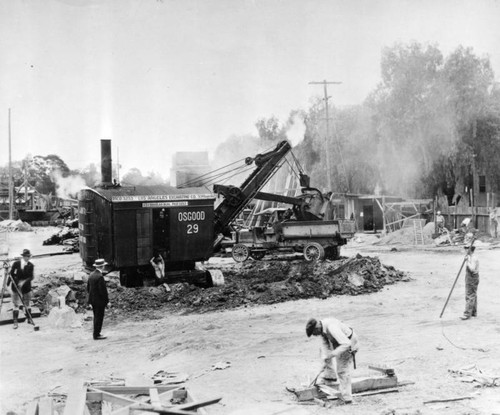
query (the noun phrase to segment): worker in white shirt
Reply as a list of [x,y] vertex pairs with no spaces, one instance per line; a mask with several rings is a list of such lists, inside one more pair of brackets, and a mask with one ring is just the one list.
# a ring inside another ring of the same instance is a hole
[[466,258],[466,274],[465,281],[466,285],[465,292],[466,304],[464,314],[461,318],[462,320],[466,320],[472,317],[477,317],[477,290],[479,282],[479,261],[477,257],[474,253],[476,247],[472,246],[470,248],[465,246],[465,249],[470,249],[470,250]]
[[[339,385],[339,389],[343,403],[348,404],[352,403],[352,395],[351,372],[356,353],[358,349],[358,339],[352,328],[340,321],[334,318],[330,318],[319,320],[312,318],[307,322],[306,329],[306,333],[309,338],[312,335],[321,336],[323,340],[323,354],[324,372],[323,377],[325,380],[332,379],[338,379]],[[336,375],[331,361],[334,357],[336,361]]]

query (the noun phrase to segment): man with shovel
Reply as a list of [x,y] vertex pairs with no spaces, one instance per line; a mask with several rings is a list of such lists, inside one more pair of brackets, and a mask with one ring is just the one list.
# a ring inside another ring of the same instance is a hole
[[[330,318],[319,320],[312,318],[306,323],[306,333],[309,338],[312,335],[321,336],[323,341],[323,357],[324,361],[323,376],[325,380],[338,378],[339,384],[339,389],[343,403],[348,404],[352,403],[352,395],[351,372],[356,353],[358,349],[358,338],[353,329],[342,322],[334,318]],[[336,376],[332,364],[332,359],[335,357],[336,363]]]
[[11,280],[10,278],[8,282],[10,286],[13,306],[13,328],[18,329],[19,308],[22,303],[25,308],[26,321],[32,324],[34,324],[31,318],[31,309],[30,305],[31,297],[31,282],[34,278],[34,265],[30,262],[31,254],[28,249],[24,249],[21,255],[21,259],[14,261],[10,271]]

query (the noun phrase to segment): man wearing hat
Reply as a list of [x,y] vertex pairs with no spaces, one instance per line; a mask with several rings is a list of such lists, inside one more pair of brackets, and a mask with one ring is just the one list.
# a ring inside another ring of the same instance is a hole
[[101,334],[101,331],[103,322],[105,309],[109,301],[106,283],[104,279],[104,268],[107,264],[104,259],[97,259],[93,265],[95,269],[90,275],[87,284],[88,298],[88,302],[92,307],[94,317],[93,322],[93,336],[94,340],[101,340],[107,338]]
[[[352,328],[340,321],[334,318],[329,318],[321,320],[310,318],[306,325],[306,333],[309,338],[312,335],[317,336],[321,336],[323,341],[322,348],[322,356],[324,363],[324,372],[323,377],[325,380],[338,378],[340,391],[343,403],[348,404],[352,403],[352,396],[351,373],[354,356],[358,349],[358,339]],[[332,359],[335,357],[336,363],[336,376],[332,364]]]
[[[31,310],[30,306],[31,296],[31,282],[34,278],[34,265],[30,262],[31,254],[28,249],[24,249],[21,255],[21,259],[14,261],[10,271],[10,275],[17,288],[9,281],[11,291],[13,306],[13,328],[18,329],[18,324],[19,308],[23,302],[26,308],[25,312],[26,316],[31,316]],[[30,317],[26,317],[28,322],[33,323]]]
[[466,260],[466,271],[465,282],[466,286],[465,291],[466,303],[464,315],[460,317],[463,320],[468,320],[469,318],[477,316],[477,290],[479,282],[479,261],[476,255],[474,254],[475,250],[475,246],[465,247],[464,248],[469,250]]

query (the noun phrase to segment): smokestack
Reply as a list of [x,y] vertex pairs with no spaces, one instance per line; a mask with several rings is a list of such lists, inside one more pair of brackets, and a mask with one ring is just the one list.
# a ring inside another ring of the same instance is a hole
[[112,162],[111,143],[111,139],[101,139],[101,175],[102,185],[107,186],[112,186]]

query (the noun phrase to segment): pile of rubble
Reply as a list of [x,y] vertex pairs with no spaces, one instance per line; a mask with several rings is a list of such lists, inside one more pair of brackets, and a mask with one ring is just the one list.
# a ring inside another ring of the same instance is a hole
[[[184,310],[200,312],[221,309],[227,309],[254,304],[270,304],[299,299],[316,298],[327,298],[333,295],[356,295],[378,291],[386,285],[401,281],[408,281],[409,277],[405,273],[383,264],[375,257],[366,257],[359,254],[351,258],[313,263],[306,263],[303,259],[255,261],[211,267],[223,270],[225,285],[206,289],[188,283],[172,284],[169,293],[164,286],[128,288],[120,286],[118,277],[112,277],[107,284],[112,307],[107,313],[110,317],[114,315],[135,314],[139,315],[151,310],[167,307],[177,311]],[[59,277],[51,282],[35,290],[34,296],[38,306],[43,310],[44,306],[43,302],[50,290],[59,285],[66,284],[73,290],[77,304],[76,311],[83,311],[85,307],[86,293],[86,284],[63,277]]]
[[130,311],[144,309],[144,307],[159,308],[167,303],[177,309],[190,309],[194,311],[206,311],[220,309],[227,309],[254,304],[270,304],[299,299],[316,298],[327,298],[333,295],[356,295],[377,291],[386,285],[410,279],[405,273],[380,263],[379,259],[374,257],[365,257],[358,255],[349,259],[311,263],[302,260],[282,261],[250,261],[240,264],[232,264],[221,267],[226,283],[220,287],[202,288],[187,283],[171,285],[171,292],[166,292],[162,286],[127,289],[120,287],[110,294],[113,307],[126,309]]
[[[415,237],[415,232],[412,226],[408,227],[405,227],[396,231],[389,233],[382,237],[377,241],[372,244],[376,245],[414,245],[416,240]],[[423,227],[422,232],[423,239],[424,245],[429,245],[433,244],[433,236],[435,229],[434,222],[429,222]]]
[[43,241],[43,245],[64,245],[66,250],[74,252],[79,252],[79,228],[65,226],[57,232],[50,236],[50,237]]
[[23,220],[13,220],[8,219],[0,221],[0,229],[9,231],[22,232],[30,232],[33,230],[30,224],[22,221]]

